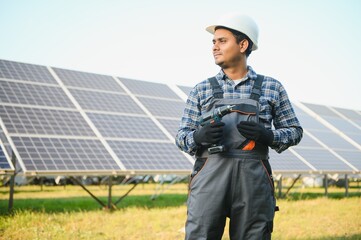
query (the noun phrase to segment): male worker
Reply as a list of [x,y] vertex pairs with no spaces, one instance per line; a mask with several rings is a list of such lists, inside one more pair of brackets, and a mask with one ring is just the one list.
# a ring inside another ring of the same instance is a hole
[[231,240],[270,239],[273,226],[275,203],[272,174],[268,159],[268,146],[280,153],[290,146],[298,144],[302,137],[303,131],[297,118],[284,88],[280,82],[270,77],[259,75],[247,64],[247,59],[250,53],[258,48],[258,28],[255,22],[248,16],[235,14],[229,14],[220,18],[218,24],[207,27],[206,30],[214,35],[212,49],[215,63],[222,68],[216,76],[201,82],[195,86],[189,94],[176,138],[176,143],[180,149],[192,155],[197,155],[189,186],[188,209],[186,227],[186,239],[207,239],[214,240],[221,239],[224,231],[226,217],[230,217],[230,227],[229,232]]

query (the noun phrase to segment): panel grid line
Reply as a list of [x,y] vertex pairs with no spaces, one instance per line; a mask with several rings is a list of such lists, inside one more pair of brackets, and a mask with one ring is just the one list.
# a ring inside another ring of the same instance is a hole
[[59,84],[75,106],[76,106],[80,113],[91,128],[94,132],[97,137],[99,138],[103,145],[116,162],[118,165],[122,170],[126,170],[125,166],[122,164],[120,160],[105,140],[104,138],[91,121],[88,117],[74,97],[72,96],[70,92],[65,86],[61,80],[53,70],[52,68],[48,67],[48,68],[50,72]]

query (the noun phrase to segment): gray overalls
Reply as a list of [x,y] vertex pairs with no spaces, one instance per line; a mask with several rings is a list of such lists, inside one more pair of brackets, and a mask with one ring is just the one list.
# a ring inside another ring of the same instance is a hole
[[236,126],[240,121],[246,120],[259,122],[259,100],[263,76],[259,75],[254,85],[250,99],[223,99],[223,92],[215,78],[209,79],[213,90],[213,98],[206,112],[210,111],[217,107],[225,105],[236,105],[236,111],[224,116],[221,121],[225,123],[222,143],[226,148],[225,152],[213,154],[208,154],[207,148],[197,152],[197,157],[189,186],[188,207],[186,227],[186,240],[216,240],[221,239],[224,231],[226,217],[230,217],[230,225],[229,234],[231,240],[270,239],[272,230],[275,206],[274,189],[270,166],[268,160],[268,146],[257,143],[252,150],[241,150],[247,141],[239,132]]

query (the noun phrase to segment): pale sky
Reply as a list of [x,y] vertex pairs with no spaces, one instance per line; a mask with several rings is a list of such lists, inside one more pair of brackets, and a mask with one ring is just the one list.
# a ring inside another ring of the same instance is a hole
[[0,0],[0,59],[44,65],[155,82],[193,86],[199,82],[218,73],[219,67],[215,65],[211,51],[212,45],[212,35],[205,31],[205,27],[214,24],[220,15],[229,12],[238,12],[246,14],[254,18],[260,28],[259,49],[251,54],[247,62],[257,73],[274,77],[283,83],[291,100],[361,110],[361,66],[359,58],[361,54],[361,1],[357,0],[272,0],[235,1],[191,0],[174,1],[168,0],[102,0]]

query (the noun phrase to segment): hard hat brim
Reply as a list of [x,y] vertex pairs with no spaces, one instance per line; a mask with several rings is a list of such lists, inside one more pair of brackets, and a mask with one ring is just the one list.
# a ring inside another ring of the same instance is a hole
[[[219,27],[223,25],[211,25],[207,27],[206,26],[206,31],[212,34],[214,34],[216,27]],[[252,50],[253,51],[258,49],[258,46],[257,45],[253,43]],[[235,29],[234,29],[232,30],[239,31]],[[229,28],[228,26],[227,28]]]

